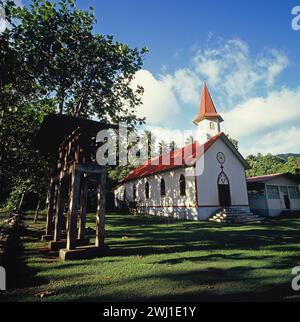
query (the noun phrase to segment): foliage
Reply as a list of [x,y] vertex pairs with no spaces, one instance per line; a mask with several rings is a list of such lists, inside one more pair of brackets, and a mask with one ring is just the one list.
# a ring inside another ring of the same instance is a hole
[[[116,183],[125,178],[135,167],[139,165],[140,159],[137,158],[136,163],[134,164],[129,164],[125,166],[114,166],[109,167],[109,178],[113,180]],[[155,136],[151,131],[145,130],[139,137],[139,143],[142,142],[142,143],[147,142],[148,148],[147,146],[148,149],[147,154],[148,152],[147,159],[149,160],[157,155],[156,146],[156,142],[157,140]],[[132,148],[135,144],[129,144],[128,149]],[[137,153],[138,156],[140,156],[140,153]],[[117,155],[118,157],[118,153],[117,151]]]
[[33,141],[44,116],[53,110],[47,105],[44,106],[40,104],[38,109],[31,105],[20,107],[16,107],[2,114],[0,121],[1,125],[0,132],[0,156],[1,160],[0,167],[0,177],[1,183],[5,178],[9,188],[12,192],[12,195],[8,202],[16,201],[18,195],[20,200],[22,194],[26,192],[33,192],[40,196],[45,195],[47,190],[48,180],[51,171],[50,160],[47,160],[36,151]]
[[[264,175],[272,174],[277,173],[282,173],[287,172],[288,169],[292,170],[293,169],[293,165],[297,164],[297,160],[295,160],[299,158],[296,158],[287,165],[286,166],[287,163],[281,158],[277,156],[275,156],[271,154],[263,155],[259,153],[257,156],[251,155],[246,158],[246,159],[249,164],[251,168],[250,170],[247,170],[247,175],[248,177]],[[294,172],[296,171],[292,171],[290,172]],[[299,160],[298,163],[299,165]]]
[[[7,77],[5,86],[10,87],[12,91],[21,92],[25,97],[29,94],[36,99],[52,99],[60,113],[67,113],[75,116],[92,117],[97,116],[100,120],[117,122],[124,121],[133,124],[141,123],[145,120],[136,117],[136,109],[141,103],[142,87],[132,88],[131,83],[136,72],[141,68],[143,55],[147,52],[147,47],[141,50],[129,48],[126,44],[116,42],[112,36],[105,36],[93,33],[93,27],[96,21],[93,10],[83,11],[77,8],[74,0],[62,0],[58,4],[44,0],[33,0],[29,8],[25,7],[18,7],[11,1],[6,6],[7,16],[10,21],[19,21],[11,29],[7,29],[1,36],[2,53],[4,53],[5,61],[11,68],[6,71],[8,76],[13,69],[12,77]],[[13,53],[12,58],[8,56],[9,51]]]
[[15,210],[16,210],[16,205],[18,205],[21,199],[22,194],[26,191],[24,186],[16,186],[12,192],[11,190],[11,192],[8,199],[6,201],[6,205],[5,209],[10,210],[8,211]]
[[238,145],[238,141],[235,139],[230,137],[228,133],[227,136],[230,141],[237,150],[239,150]]
[[169,145],[170,152],[171,151],[173,151],[178,148],[178,147],[175,141],[171,141]]
[[13,192],[9,202],[16,201],[16,196],[31,191],[45,196],[49,177],[51,171],[50,162],[39,155],[34,146],[34,138],[44,117],[53,112],[63,113],[87,118],[96,117],[103,121],[117,122],[125,121],[133,127],[145,121],[136,116],[136,109],[141,103],[142,87],[133,88],[131,84],[135,74],[142,67],[142,59],[148,48],[132,49],[125,44],[115,41],[113,37],[96,34],[92,30],[96,21],[92,8],[86,11],[79,10],[73,0],[63,0],[57,3],[44,0],[33,0],[30,6],[17,7],[14,2],[0,0],[0,4],[5,7],[7,20],[11,25],[0,36],[0,181],[1,191],[3,186],[8,190]]
[[125,166],[118,166],[114,168],[109,170],[108,174],[109,178],[117,182],[125,178],[134,168],[135,167],[131,165],[127,165]]
[[157,139],[154,134],[150,131],[149,130],[145,130],[142,136],[142,139],[146,140],[148,145],[148,159],[149,161],[152,157],[156,156],[156,143]]
[[191,134],[190,136],[186,138],[185,144],[188,145],[189,145],[195,142],[195,140],[193,136]]
[[288,157],[287,162],[286,161],[282,169],[283,172],[288,172],[295,173],[300,171],[300,157]]
[[165,154],[169,152],[170,150],[169,151],[170,144],[168,144],[165,140],[161,140],[158,145],[158,149],[159,153],[160,156]]

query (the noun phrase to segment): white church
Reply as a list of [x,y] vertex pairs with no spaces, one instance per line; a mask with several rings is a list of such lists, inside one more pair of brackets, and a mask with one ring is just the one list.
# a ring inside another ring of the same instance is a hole
[[[172,217],[180,219],[195,220],[208,220],[222,208],[229,209],[236,213],[252,214],[250,212],[245,171],[249,166],[244,158],[227,137],[221,130],[222,117],[218,114],[206,85],[204,83],[199,112],[194,121],[200,134],[196,142],[185,150],[190,151],[191,162],[186,162],[186,155],[182,164],[175,163],[177,156],[185,154],[184,147],[171,152],[167,155],[160,156],[141,165],[132,171],[119,185],[115,190],[115,199],[116,205],[125,200],[136,201],[139,213]],[[170,163],[166,165],[161,162],[165,158],[170,158]]]

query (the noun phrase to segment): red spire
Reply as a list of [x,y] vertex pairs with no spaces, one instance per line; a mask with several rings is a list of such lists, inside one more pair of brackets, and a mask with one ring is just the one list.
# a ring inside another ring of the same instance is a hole
[[222,117],[218,114],[216,110],[213,102],[205,82],[204,83],[201,100],[199,113],[195,119],[194,122],[196,125],[201,121],[204,119],[214,118],[218,117],[220,122],[224,121],[223,120]]

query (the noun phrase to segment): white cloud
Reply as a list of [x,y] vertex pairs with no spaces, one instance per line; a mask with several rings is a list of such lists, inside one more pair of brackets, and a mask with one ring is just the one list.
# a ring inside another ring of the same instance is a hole
[[[237,39],[226,41],[220,41],[216,47],[211,46],[206,49],[199,49],[193,59],[190,67],[177,69],[173,73],[167,72],[166,68],[162,69],[160,74],[157,78],[147,70],[142,70],[137,73],[135,83],[144,86],[145,92],[143,100],[144,104],[139,111],[139,116],[146,116],[149,129],[153,131],[159,140],[176,141],[179,145],[183,145],[182,133],[171,129],[178,123],[180,114],[180,105],[185,104],[197,110],[201,92],[201,79],[207,79],[209,87],[214,90],[216,102],[222,102],[222,106],[234,106],[221,114],[225,121],[222,125],[222,131],[239,140],[241,151],[247,154],[260,152],[264,153],[297,152],[300,147],[297,140],[299,135],[300,105],[300,87],[295,90],[284,88],[275,91],[273,87],[277,78],[287,67],[289,63],[288,57],[276,49],[265,49],[254,57],[246,43]],[[292,126],[288,132],[282,129]],[[186,129],[191,129],[190,124],[186,124]],[[216,103],[217,109],[221,109]]]
[[300,118],[300,87],[295,90],[292,90],[285,88],[278,91],[274,91],[270,93],[264,98],[260,97],[252,98],[236,106],[228,112],[222,113],[222,117],[224,118],[223,129],[234,137],[239,138],[264,132],[270,130],[275,127],[278,127],[287,122],[291,122]]
[[145,90],[143,99],[144,105],[139,110],[139,115],[147,117],[147,123],[151,125],[160,125],[174,120],[174,116],[179,114],[181,104],[185,104],[195,107],[195,113],[199,102],[201,93],[201,79],[207,79],[209,84],[216,88],[216,103],[222,102],[222,107],[231,105],[235,102],[248,99],[255,94],[256,88],[264,88],[269,90],[276,78],[288,66],[288,58],[277,50],[273,49],[263,51],[255,58],[252,57],[249,47],[245,42],[237,39],[232,39],[227,41],[220,41],[216,47],[212,47],[205,49],[199,49],[192,61],[192,66],[175,70],[174,73],[167,73],[166,67],[163,67],[160,75],[157,79],[150,71],[142,70],[137,73],[135,83],[143,86]]
[[263,57],[259,60],[258,61],[257,65],[263,69],[265,68],[266,69],[266,73],[265,78],[267,82],[268,85],[273,85],[274,81],[279,74],[288,66],[289,62],[288,58],[284,55],[278,51],[273,49],[270,52],[273,58],[273,60],[269,58],[269,60],[267,57]]
[[[0,4],[0,34],[6,30],[6,28],[11,28],[11,27],[10,23],[6,20],[6,14],[4,9]],[[15,4],[19,7],[23,7],[23,5],[22,0],[14,0]]]
[[167,83],[170,89],[172,89],[178,96],[180,100],[184,103],[188,103],[195,104],[199,100],[200,94],[200,80],[198,76],[194,72],[187,68],[180,69],[175,71],[174,75],[169,74],[161,75],[163,82]]
[[4,8],[0,5],[0,33],[1,33],[5,30],[7,26],[5,18],[5,12]]
[[270,153],[274,154],[289,153],[299,153],[300,149],[300,140],[299,142],[300,134],[300,127],[293,127],[287,130],[282,130],[274,131],[267,133],[255,142],[252,146],[241,148],[241,152],[246,156],[252,154],[256,154],[261,151],[264,154]]
[[200,81],[196,74],[187,68],[177,70],[173,75],[169,74],[161,74],[157,79],[149,70],[141,70],[136,73],[135,78],[132,84],[133,86],[140,85],[144,88],[143,105],[138,110],[138,116],[145,117],[148,125],[161,125],[167,123],[169,124],[175,121],[174,117],[178,116],[180,109],[180,103],[189,104],[197,104],[200,98]]
[[153,74],[146,70],[141,70],[136,73],[135,78],[132,84],[134,87],[137,85],[144,87],[143,104],[139,107],[138,112],[138,116],[142,117],[146,117],[147,123],[153,125],[163,124],[167,121],[171,122],[178,115],[179,111],[179,106],[177,100],[168,83],[164,80],[156,79]]
[[259,54],[257,58],[253,57],[247,44],[239,39],[233,39],[220,43],[216,48],[199,49],[197,53],[193,59],[197,73],[208,81],[212,85],[216,87],[230,103],[234,99],[244,99],[253,94],[257,86],[266,87],[273,85],[274,81],[283,70],[287,67],[289,62],[287,56],[274,49],[266,50]]

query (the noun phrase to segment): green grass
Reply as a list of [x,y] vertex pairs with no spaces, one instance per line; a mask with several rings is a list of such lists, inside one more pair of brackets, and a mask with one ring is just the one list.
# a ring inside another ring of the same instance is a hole
[[[300,265],[300,219],[276,219],[257,224],[238,226],[226,226],[205,222],[188,222],[172,221],[168,224],[165,219],[154,217],[133,216],[128,214],[107,214],[107,233],[106,242],[110,249],[108,256],[92,260],[60,262],[55,255],[38,250],[47,246],[39,240],[45,222],[34,225],[31,218],[26,221],[27,229],[22,240],[23,252],[20,258],[17,273],[16,289],[6,293],[5,298],[11,301],[120,301],[173,300],[177,301],[258,300],[300,300],[300,293],[291,290],[292,268]],[[41,299],[33,295],[47,291],[54,291],[55,295]],[[88,215],[88,227],[94,227],[94,216]],[[128,235],[128,239],[121,238]]]

